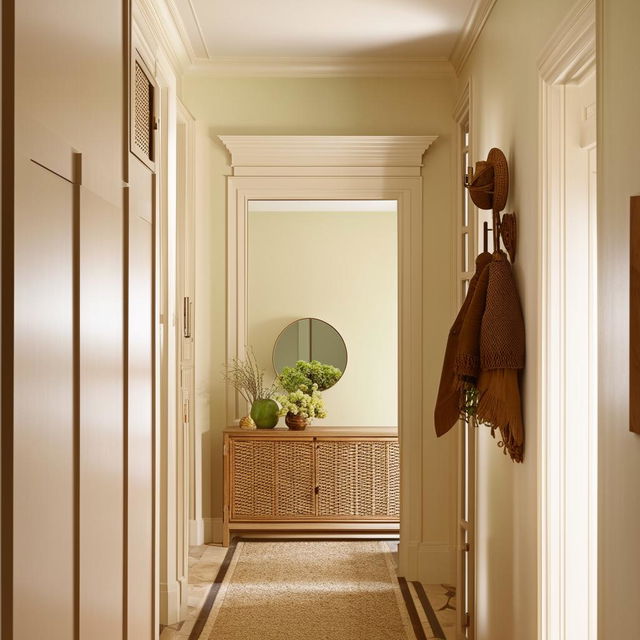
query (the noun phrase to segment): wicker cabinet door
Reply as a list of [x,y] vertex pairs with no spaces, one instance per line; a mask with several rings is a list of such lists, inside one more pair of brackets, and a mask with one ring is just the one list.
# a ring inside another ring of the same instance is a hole
[[316,456],[318,492],[318,515],[327,518],[335,517],[374,520],[381,519],[396,520],[399,516],[399,451],[397,441],[386,440],[334,441],[320,440],[317,445]]
[[314,446],[312,441],[277,441],[276,446],[276,514],[279,519],[294,519],[308,517],[315,515],[315,497]]
[[357,473],[356,461],[357,457],[357,443],[350,441],[328,441],[322,440],[317,443],[316,450],[316,469],[318,490],[317,503],[317,510],[318,516],[327,518],[356,515],[356,495]]
[[231,494],[230,498],[231,518],[238,520],[264,519],[275,516],[276,492],[275,473],[276,443],[271,441],[249,441],[232,439],[230,443],[231,449]]
[[314,449],[312,440],[302,441],[272,440],[255,440],[231,439],[231,518],[236,521],[267,520],[289,520],[310,518],[315,515]]

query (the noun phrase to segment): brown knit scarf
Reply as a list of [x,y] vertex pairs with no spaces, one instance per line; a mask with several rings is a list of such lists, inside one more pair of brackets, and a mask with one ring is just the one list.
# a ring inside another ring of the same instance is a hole
[[473,291],[469,291],[468,302],[458,335],[454,367],[459,409],[464,418],[474,415],[478,423],[489,425],[493,431],[499,428],[502,438],[500,443],[515,461],[521,462],[523,458],[524,436],[519,379],[519,371],[523,369],[525,361],[525,329],[520,302],[511,267],[504,253],[495,252],[487,268],[481,271]]
[[492,255],[485,251],[476,258],[476,271],[469,283],[468,293],[462,306],[449,332],[445,353],[438,394],[434,411],[434,420],[436,433],[439,438],[450,430],[460,418],[460,391],[457,378],[455,363],[458,350],[459,333],[461,329],[479,279],[481,274],[492,260]]
[[496,251],[489,266],[480,277],[462,327],[456,359],[456,370],[459,388],[464,389],[471,385],[476,387],[478,400],[476,414],[477,422],[500,430],[502,438],[501,443],[514,461],[521,462],[523,458],[524,440],[519,374],[525,363],[525,331],[521,306],[510,263],[504,253]]

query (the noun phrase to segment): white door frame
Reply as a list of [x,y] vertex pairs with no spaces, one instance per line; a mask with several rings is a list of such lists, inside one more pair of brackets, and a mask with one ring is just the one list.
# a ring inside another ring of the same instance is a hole
[[[243,358],[247,341],[247,226],[248,204],[250,200],[394,200],[398,201],[399,283],[399,432],[401,455],[401,541],[399,553],[399,572],[409,580],[418,579],[418,555],[422,534],[422,490],[419,479],[422,475],[422,295],[422,157],[436,136],[220,136],[221,140],[230,151],[233,174],[227,180],[228,221],[227,242],[227,359]],[[246,413],[246,406],[232,389],[227,390],[227,424],[231,425]]]
[[[456,637],[460,640],[475,640],[476,562],[476,510],[477,448],[478,430],[476,424],[460,421],[458,425],[457,460],[458,471],[456,524],[457,528],[457,584]],[[463,304],[469,283],[475,271],[475,258],[479,249],[477,241],[478,212],[464,186],[465,176],[469,166],[473,166],[474,137],[472,99],[472,82],[469,78],[456,104],[453,114],[456,123],[455,144],[455,212],[457,233],[455,237],[456,275],[455,281],[457,309]],[[464,130],[468,133],[465,142]],[[466,210],[466,220],[463,214]]]
[[[577,626],[575,616],[587,617],[588,636],[580,635],[580,640],[597,640],[597,415],[595,409],[597,399],[596,326],[596,271],[590,273],[589,345],[585,345],[591,382],[585,394],[589,401],[589,424],[578,425],[585,441],[588,459],[586,465],[573,465],[573,431],[576,425],[566,401],[566,388],[571,383],[566,374],[567,332],[564,310],[567,304],[566,245],[572,238],[565,233],[566,218],[564,126],[565,114],[564,95],[567,84],[579,82],[595,70],[596,14],[594,0],[581,0],[559,26],[542,53],[539,63],[540,93],[540,187],[539,256],[541,272],[539,282],[540,317],[538,341],[540,361],[538,395],[540,411],[540,427],[538,437],[539,529],[539,596],[538,637],[542,640],[573,640]],[[580,589],[583,580],[571,569],[576,560],[569,552],[572,544],[568,531],[578,527],[588,538],[588,550],[580,560],[588,569],[588,590]],[[578,500],[586,500],[588,507],[578,523],[568,507]],[[592,222],[591,265],[595,264],[595,220]]]
[[166,51],[158,40],[157,34],[144,9],[143,3],[137,1],[132,4],[132,38],[157,84],[159,121],[157,139],[157,194],[155,313],[155,386],[155,497],[154,512],[155,568],[154,578],[156,618],[161,624],[173,624],[185,618],[187,613],[188,587],[188,522],[185,493],[188,488],[184,456],[182,410],[179,401],[180,390],[178,386],[180,370],[177,309],[177,172],[177,123],[179,117],[188,117],[181,109],[177,96],[177,74]]

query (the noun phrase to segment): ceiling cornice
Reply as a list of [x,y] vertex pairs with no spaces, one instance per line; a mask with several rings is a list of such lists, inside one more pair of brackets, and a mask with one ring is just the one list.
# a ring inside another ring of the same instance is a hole
[[467,60],[497,0],[474,0],[473,4],[466,19],[461,32],[457,40],[451,55],[450,60],[456,73],[459,74]]
[[221,135],[220,139],[231,155],[231,165],[234,175],[403,175],[420,175],[424,154],[438,136],[295,136]]
[[449,58],[325,57],[217,57],[204,58],[197,56],[174,0],[135,0],[141,13],[156,37],[172,60],[184,73],[216,77],[363,77],[419,77],[436,78],[453,77],[460,72],[471,52],[497,0],[474,0],[460,35]]
[[397,76],[415,76],[435,78],[453,77],[454,72],[450,62],[444,58],[396,58],[326,57],[221,57],[197,60],[186,70],[189,74],[211,76],[258,77],[374,77]]
[[162,48],[176,71],[183,72],[190,66],[193,60],[193,56],[181,35],[176,22],[177,16],[174,16],[165,0],[135,0],[132,10],[134,19],[142,30],[151,33],[155,42]]

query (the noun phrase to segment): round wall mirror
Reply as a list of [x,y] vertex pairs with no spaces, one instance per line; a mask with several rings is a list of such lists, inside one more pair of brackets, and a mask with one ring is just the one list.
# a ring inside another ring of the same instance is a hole
[[301,360],[309,362],[314,360],[335,366],[344,374],[347,364],[347,351],[345,343],[339,332],[332,326],[326,322],[315,318],[302,318],[291,323],[281,332],[276,341],[273,352],[273,363],[276,373],[280,374],[285,367],[294,367],[297,361]]

